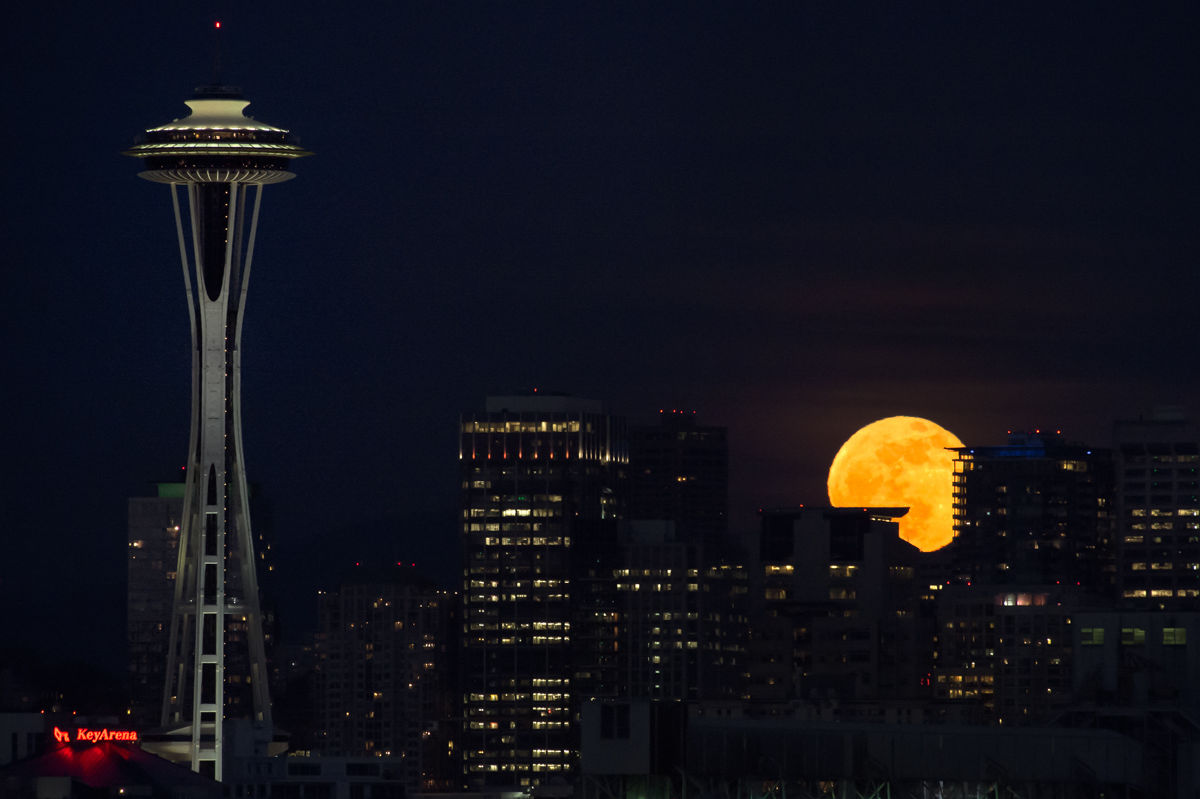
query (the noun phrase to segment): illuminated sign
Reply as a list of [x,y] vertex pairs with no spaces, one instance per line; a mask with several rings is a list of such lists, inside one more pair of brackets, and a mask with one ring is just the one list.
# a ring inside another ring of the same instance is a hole
[[53,730],[54,740],[59,743],[81,742],[86,743],[96,743],[108,741],[135,742],[139,740],[137,731],[132,730],[110,729],[106,728],[94,729],[83,727],[78,727],[73,735],[70,730],[64,730],[54,725]]

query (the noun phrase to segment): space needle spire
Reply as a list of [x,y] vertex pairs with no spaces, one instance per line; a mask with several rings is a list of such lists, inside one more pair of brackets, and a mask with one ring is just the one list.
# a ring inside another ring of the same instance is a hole
[[192,344],[192,401],[184,502],[161,723],[175,743],[174,757],[190,762],[192,769],[221,779],[226,720],[248,719],[257,738],[271,739],[272,725],[261,611],[243,457],[241,410],[240,339],[263,186],[291,179],[290,161],[308,154],[287,131],[244,116],[247,102],[235,86],[213,85],[196,88],[188,116],[145,131],[125,154],[143,159],[142,179],[169,185],[188,304]]

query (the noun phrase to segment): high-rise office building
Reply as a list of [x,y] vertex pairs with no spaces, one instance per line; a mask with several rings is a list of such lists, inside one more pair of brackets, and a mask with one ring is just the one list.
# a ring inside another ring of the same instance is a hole
[[1165,408],[1157,410],[1150,418],[1117,422],[1113,429],[1117,476],[1117,533],[1119,597],[1126,606],[1149,609],[1200,609],[1200,433],[1181,410]]
[[168,636],[174,592],[183,504],[184,483],[156,483],[156,496],[130,498],[128,505],[127,615],[128,670],[131,683],[131,722],[143,730],[158,724],[162,707]]
[[577,762],[578,733],[575,722],[579,704],[587,696],[614,694],[620,665],[615,632],[619,611],[611,577],[617,561],[618,522],[624,516],[623,485],[629,456],[624,421],[606,413],[599,401],[535,393],[530,395],[489,397],[484,412],[463,415],[460,425],[463,569],[461,696],[463,707],[463,775],[468,784],[529,786],[571,775]]
[[314,749],[324,755],[349,757],[380,756],[399,766],[402,778],[409,792],[448,788],[457,783],[447,759],[457,737],[445,725],[452,716],[453,667],[449,647],[454,596],[417,575],[412,569],[399,565],[385,569],[356,568],[336,589],[319,595],[319,629],[315,644],[317,733]]
[[[268,677],[242,446],[240,344],[244,308],[263,186],[295,177],[287,168],[291,160],[307,154],[287,131],[244,116],[248,103],[233,86],[209,86],[198,89],[184,118],[145,131],[126,154],[143,160],[142,178],[170,186],[190,320],[193,376],[191,426],[180,536],[180,557],[169,636],[162,724],[176,731],[176,748],[163,750],[188,761],[194,770],[222,778],[226,719],[246,719],[265,748],[272,735]],[[180,200],[181,187],[191,228],[186,231]]]
[[1099,595],[1111,594],[1115,566],[1112,527],[1112,461],[1110,451],[1065,441],[1060,433],[1039,431],[1031,433],[1010,433],[1006,446],[970,446],[956,449],[954,483],[955,532],[947,552],[959,581],[992,584],[1076,584]]

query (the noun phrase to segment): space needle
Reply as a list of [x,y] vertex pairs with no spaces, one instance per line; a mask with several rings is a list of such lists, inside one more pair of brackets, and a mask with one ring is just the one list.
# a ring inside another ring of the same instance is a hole
[[169,185],[188,304],[192,346],[192,401],[185,489],[161,722],[171,744],[171,758],[190,762],[192,769],[221,780],[227,719],[248,719],[255,740],[270,740],[273,731],[258,585],[243,458],[241,411],[240,340],[263,186],[292,179],[291,160],[308,155],[288,131],[245,116],[248,104],[236,87],[213,85],[197,88],[186,117],[145,131],[126,154],[143,160],[142,179]]

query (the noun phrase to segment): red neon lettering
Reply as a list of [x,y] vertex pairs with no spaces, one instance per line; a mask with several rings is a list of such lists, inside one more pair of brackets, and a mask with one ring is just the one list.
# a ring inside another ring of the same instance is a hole
[[[138,742],[138,733],[133,730],[115,730],[106,728],[94,729],[79,727],[76,731],[74,739],[77,742],[95,743],[109,741]],[[66,743],[72,740],[69,732],[53,727],[54,739],[58,742]]]

